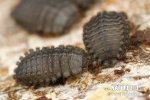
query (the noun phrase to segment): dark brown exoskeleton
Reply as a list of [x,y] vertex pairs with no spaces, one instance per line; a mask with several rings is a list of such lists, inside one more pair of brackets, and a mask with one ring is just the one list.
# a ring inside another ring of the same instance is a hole
[[84,32],[83,37],[84,43],[90,55],[94,65],[98,65],[98,66],[102,64],[105,68],[114,66],[117,62],[119,60],[125,57],[125,54],[128,47],[129,41],[129,22],[125,13],[112,12],[108,12],[104,11],[105,12],[99,13],[95,16],[86,24],[84,28]]
[[96,2],[98,1],[94,0],[70,0],[72,1],[77,5],[78,5],[80,9],[85,10],[89,8]]
[[69,29],[73,24],[74,23],[78,20],[80,16],[78,7],[74,3],[69,0],[22,0],[21,2],[12,13],[12,17],[16,20],[17,23],[29,31],[34,32],[57,35],[59,35],[63,33]]
[[130,39],[130,44],[133,46],[138,47],[142,44],[149,46],[150,44],[150,28],[148,28],[144,30],[138,30],[135,32],[136,33],[132,35]]
[[58,80],[62,80],[63,81],[70,76],[76,75],[77,74],[82,73],[82,69],[87,65],[87,55],[85,51],[83,49],[71,46],[60,46],[55,48],[53,47],[50,48],[46,47],[40,50],[39,48],[35,49],[37,50],[35,51],[31,49],[29,53],[25,53],[25,57],[20,57],[20,62],[17,63],[18,67],[16,68],[14,78],[18,81],[25,85],[30,86],[46,86],[50,84],[54,84],[58,82]]

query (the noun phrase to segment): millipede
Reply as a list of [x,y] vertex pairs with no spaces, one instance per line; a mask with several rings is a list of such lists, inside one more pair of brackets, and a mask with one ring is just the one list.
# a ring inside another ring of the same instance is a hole
[[102,65],[102,67],[107,68],[105,67],[110,67],[114,66],[117,62],[123,58],[125,58],[125,54],[127,50],[129,43],[129,38],[130,22],[128,19],[127,15],[123,12],[105,11],[97,14],[96,16],[92,17],[90,21],[85,24],[84,29],[83,39],[84,43],[89,54],[90,55],[94,66],[98,66]]
[[27,30],[31,32],[35,32],[39,33],[55,35],[60,35],[67,31],[79,18],[80,17],[79,10],[75,3],[74,3],[69,0],[32,0],[22,0],[12,12],[12,17],[17,23],[18,24]]
[[71,45],[65,46],[61,45],[58,47],[45,47],[41,49],[40,48],[36,48],[36,50],[30,49],[29,52],[26,52],[24,57],[21,56],[19,62],[17,62],[18,67],[15,69],[15,73],[14,77],[16,80],[24,85],[31,86],[45,86],[57,83],[59,81],[57,80],[62,80],[62,84],[64,80],[70,76],[76,75],[82,73],[84,67],[87,66],[87,53],[82,49],[77,47],[69,46]]

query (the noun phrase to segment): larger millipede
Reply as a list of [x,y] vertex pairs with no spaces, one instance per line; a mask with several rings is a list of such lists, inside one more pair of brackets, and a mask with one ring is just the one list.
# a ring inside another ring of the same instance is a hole
[[16,68],[14,77],[20,82],[26,85],[31,86],[44,86],[57,83],[58,80],[63,80],[69,77],[70,76],[75,75],[81,73],[83,68],[87,65],[87,55],[85,51],[80,48],[75,47],[71,46],[61,46],[54,48],[55,47],[48,48],[50,47],[45,47],[40,50],[38,47],[35,52],[33,49],[29,50],[31,52],[25,53],[25,57],[20,57],[20,62],[17,63],[18,67]]

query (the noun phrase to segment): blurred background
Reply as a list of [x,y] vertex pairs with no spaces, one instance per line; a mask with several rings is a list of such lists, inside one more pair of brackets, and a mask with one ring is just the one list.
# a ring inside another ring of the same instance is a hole
[[[42,97],[47,99],[40,99],[43,100],[79,100],[83,99],[94,100],[120,100],[120,98],[126,100],[131,99],[138,100],[150,100],[150,92],[146,92],[146,94],[136,91],[137,95],[135,96],[131,95],[128,99],[126,96],[112,96],[108,94],[105,90],[103,84],[108,83],[110,84],[115,82],[119,82],[119,83],[123,82],[131,84],[134,83],[138,83],[135,85],[140,85],[141,91],[150,91],[150,65],[144,62],[150,56],[143,57],[143,62],[139,57],[139,53],[137,57],[133,56],[136,52],[143,52],[138,50],[136,51],[129,51],[127,54],[129,60],[127,63],[121,62],[113,68],[103,70],[102,72],[96,76],[94,76],[89,73],[84,73],[80,79],[76,77],[68,80],[66,85],[64,86],[53,87],[43,88],[37,90],[31,89],[26,89],[26,87],[20,85],[15,83],[15,80],[11,77],[14,73],[14,69],[17,68],[16,63],[21,55],[30,48],[49,46],[53,45],[57,46],[61,44],[66,45],[74,45],[79,47],[84,48],[84,45],[82,40],[83,30],[84,25],[91,17],[95,15],[99,12],[106,11],[124,11],[128,15],[130,22],[131,20],[134,24],[136,26],[140,25],[139,30],[146,30],[150,25],[150,0],[100,0],[96,3],[91,6],[88,10],[84,11],[80,20],[73,24],[73,25],[64,35],[58,36],[53,36],[49,35],[43,36],[40,35],[35,32],[30,32],[18,25],[15,21],[11,16],[12,11],[13,11],[20,1],[21,0],[0,0],[0,100],[33,100]],[[126,69],[130,69],[131,71],[122,75],[115,75],[113,70],[120,70],[123,68],[120,66],[125,66]],[[149,53],[150,49],[145,45],[141,47],[145,52],[145,50]],[[147,76],[143,78],[135,79],[139,76],[143,76]],[[136,29],[133,29],[135,33]],[[131,32],[130,35],[134,35]]]

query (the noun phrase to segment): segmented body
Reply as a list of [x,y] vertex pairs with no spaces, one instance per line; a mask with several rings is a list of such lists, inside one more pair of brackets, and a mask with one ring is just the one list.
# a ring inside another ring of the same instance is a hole
[[69,29],[73,24],[73,23],[77,21],[80,15],[79,16],[79,11],[77,5],[68,0],[63,0],[63,3],[62,0],[22,0],[21,2],[12,13],[12,17],[15,19],[18,24],[25,28],[29,31],[33,32],[46,33],[48,34],[59,35],[63,33]]
[[98,65],[103,64],[105,68],[106,67],[110,67],[116,64],[118,60],[119,60],[124,57],[125,57],[125,53],[128,47],[129,39],[129,22],[126,15],[124,13],[110,12],[101,12],[103,13],[99,13],[95,16],[85,25],[84,30],[83,39],[86,47],[88,51],[89,52],[94,65]]
[[84,50],[81,49],[76,47],[70,46],[65,46],[67,47],[61,46],[55,48],[54,47],[50,48],[43,48],[41,51],[38,47],[34,52],[31,48],[29,55],[28,53],[24,54],[27,55],[23,58],[24,57],[19,58],[22,60],[16,64],[19,65],[15,71],[15,78],[22,83],[29,86],[41,86],[45,85],[54,84],[60,79],[64,79],[69,77],[70,76],[78,74],[82,72],[83,67],[85,67],[87,63],[87,55]]

